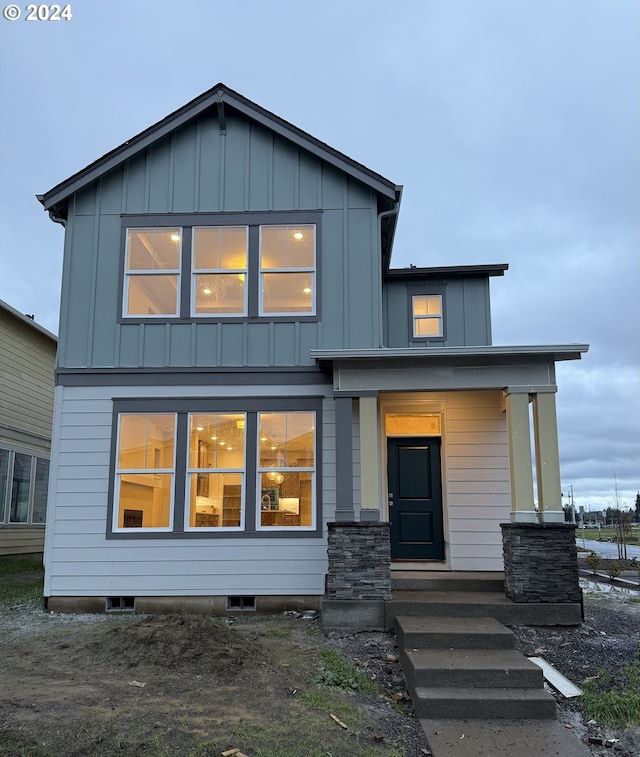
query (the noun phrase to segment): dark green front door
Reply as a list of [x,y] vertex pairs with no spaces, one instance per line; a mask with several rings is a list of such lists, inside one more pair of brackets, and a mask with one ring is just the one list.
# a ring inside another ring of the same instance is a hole
[[391,555],[393,559],[444,559],[444,549],[440,449],[440,437],[417,437],[413,438],[387,438],[388,464],[389,504],[391,536]]

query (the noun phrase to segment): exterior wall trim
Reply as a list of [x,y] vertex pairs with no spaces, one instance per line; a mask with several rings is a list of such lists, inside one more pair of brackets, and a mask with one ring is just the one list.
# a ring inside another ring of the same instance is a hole
[[114,369],[59,369],[56,373],[56,385],[72,387],[109,386],[217,386],[240,385],[253,386],[306,385],[331,384],[331,378],[326,372],[316,368],[295,368],[287,369],[268,367],[257,369],[253,367],[237,367],[232,368],[219,368],[208,370],[200,368],[168,368],[160,370],[156,368]]

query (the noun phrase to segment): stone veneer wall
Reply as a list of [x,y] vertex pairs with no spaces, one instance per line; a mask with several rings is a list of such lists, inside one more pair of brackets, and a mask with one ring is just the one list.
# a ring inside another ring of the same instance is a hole
[[578,579],[578,566],[574,524],[505,523],[501,524],[503,541],[505,588],[506,596],[514,602],[527,603],[533,602],[554,603],[582,602]]
[[390,557],[390,542],[389,523],[357,522],[328,523],[328,561],[327,594],[329,599],[348,600],[387,600],[391,598]]

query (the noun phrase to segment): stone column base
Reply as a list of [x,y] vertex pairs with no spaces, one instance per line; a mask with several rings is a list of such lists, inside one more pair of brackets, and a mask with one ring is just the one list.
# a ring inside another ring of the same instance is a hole
[[581,592],[578,580],[578,567],[575,537],[575,525],[554,523],[502,523],[505,586],[506,597],[518,603],[564,603],[581,602]]
[[361,522],[337,522],[328,524],[328,561],[327,598],[331,600],[369,600],[380,601],[390,599],[391,595],[389,523]]

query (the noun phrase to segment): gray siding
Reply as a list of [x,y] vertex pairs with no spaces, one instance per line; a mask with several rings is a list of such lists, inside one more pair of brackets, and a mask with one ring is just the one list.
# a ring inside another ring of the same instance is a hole
[[[379,253],[376,238],[377,197],[373,191],[262,127],[238,115],[228,115],[226,133],[220,131],[216,118],[205,115],[181,128],[71,198],[67,229],[59,367],[147,367],[311,365],[310,348],[365,348],[379,345]],[[131,324],[117,324],[120,268],[121,213],[232,212],[322,210],[319,289],[321,321],[291,322]]]
[[[440,346],[478,346],[491,344],[490,302],[489,279],[485,277],[467,277],[421,279],[417,277],[407,281],[397,280],[385,280],[383,293],[384,303],[384,324],[385,346],[398,348],[412,346],[411,339],[410,298],[411,292],[416,293],[416,287],[423,286],[426,292],[431,285],[437,293],[444,291],[445,323],[445,340],[434,340],[433,344]],[[424,341],[412,343],[419,348],[424,346]]]
[[[322,493],[323,537],[289,538],[234,538],[172,539],[170,543],[162,539],[106,540],[106,528],[113,397],[211,397],[211,389],[207,387],[170,387],[154,388],[129,386],[116,388],[58,387],[56,403],[56,436],[58,440],[49,492],[50,514],[47,529],[45,596],[264,595],[323,595],[326,569],[326,524],[335,517],[335,415],[332,399],[324,399],[322,415],[323,450]],[[326,387],[264,387],[259,393],[263,396],[306,396],[326,392]],[[244,397],[247,387],[223,387],[217,396]]]

